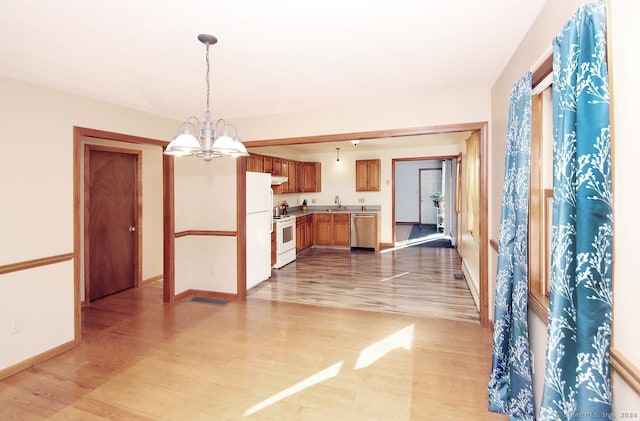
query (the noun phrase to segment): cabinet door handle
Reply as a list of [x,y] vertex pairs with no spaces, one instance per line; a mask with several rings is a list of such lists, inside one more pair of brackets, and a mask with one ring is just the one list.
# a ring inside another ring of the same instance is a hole
[[135,232],[136,229],[135,226],[129,226],[128,228],[129,232]]

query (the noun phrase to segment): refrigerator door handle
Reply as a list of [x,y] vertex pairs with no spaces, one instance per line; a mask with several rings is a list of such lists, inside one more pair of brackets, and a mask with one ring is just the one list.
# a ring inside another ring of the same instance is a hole
[[271,210],[271,219],[269,232],[272,233],[273,233],[273,227],[274,223],[273,216],[274,198],[273,189],[269,189],[270,205],[269,209]]

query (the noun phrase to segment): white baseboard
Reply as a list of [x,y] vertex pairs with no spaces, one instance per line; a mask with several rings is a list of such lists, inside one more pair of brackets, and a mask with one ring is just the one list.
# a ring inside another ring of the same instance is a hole
[[467,259],[463,259],[462,264],[462,269],[465,279],[466,280],[475,303],[477,309],[480,310],[479,295],[479,283],[475,273],[471,269],[467,263]]

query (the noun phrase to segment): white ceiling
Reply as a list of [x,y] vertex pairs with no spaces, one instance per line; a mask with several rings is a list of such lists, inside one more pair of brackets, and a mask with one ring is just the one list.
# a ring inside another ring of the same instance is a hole
[[196,40],[199,33],[212,33],[220,41],[211,49],[212,117],[235,118],[351,106],[365,102],[435,95],[439,93],[472,89],[490,89],[546,0],[326,0],[313,2],[300,0],[114,0],[102,1],[80,0],[0,0],[0,74],[70,91],[180,120],[192,114],[203,116],[205,106],[205,46]]

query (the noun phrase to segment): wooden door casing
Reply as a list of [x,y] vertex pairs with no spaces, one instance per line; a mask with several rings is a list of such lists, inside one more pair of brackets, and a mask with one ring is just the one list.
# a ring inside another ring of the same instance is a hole
[[140,212],[141,182],[140,178],[141,158],[141,151],[92,145],[85,145],[85,272],[85,301],[89,302],[110,294],[139,285],[140,279]]

